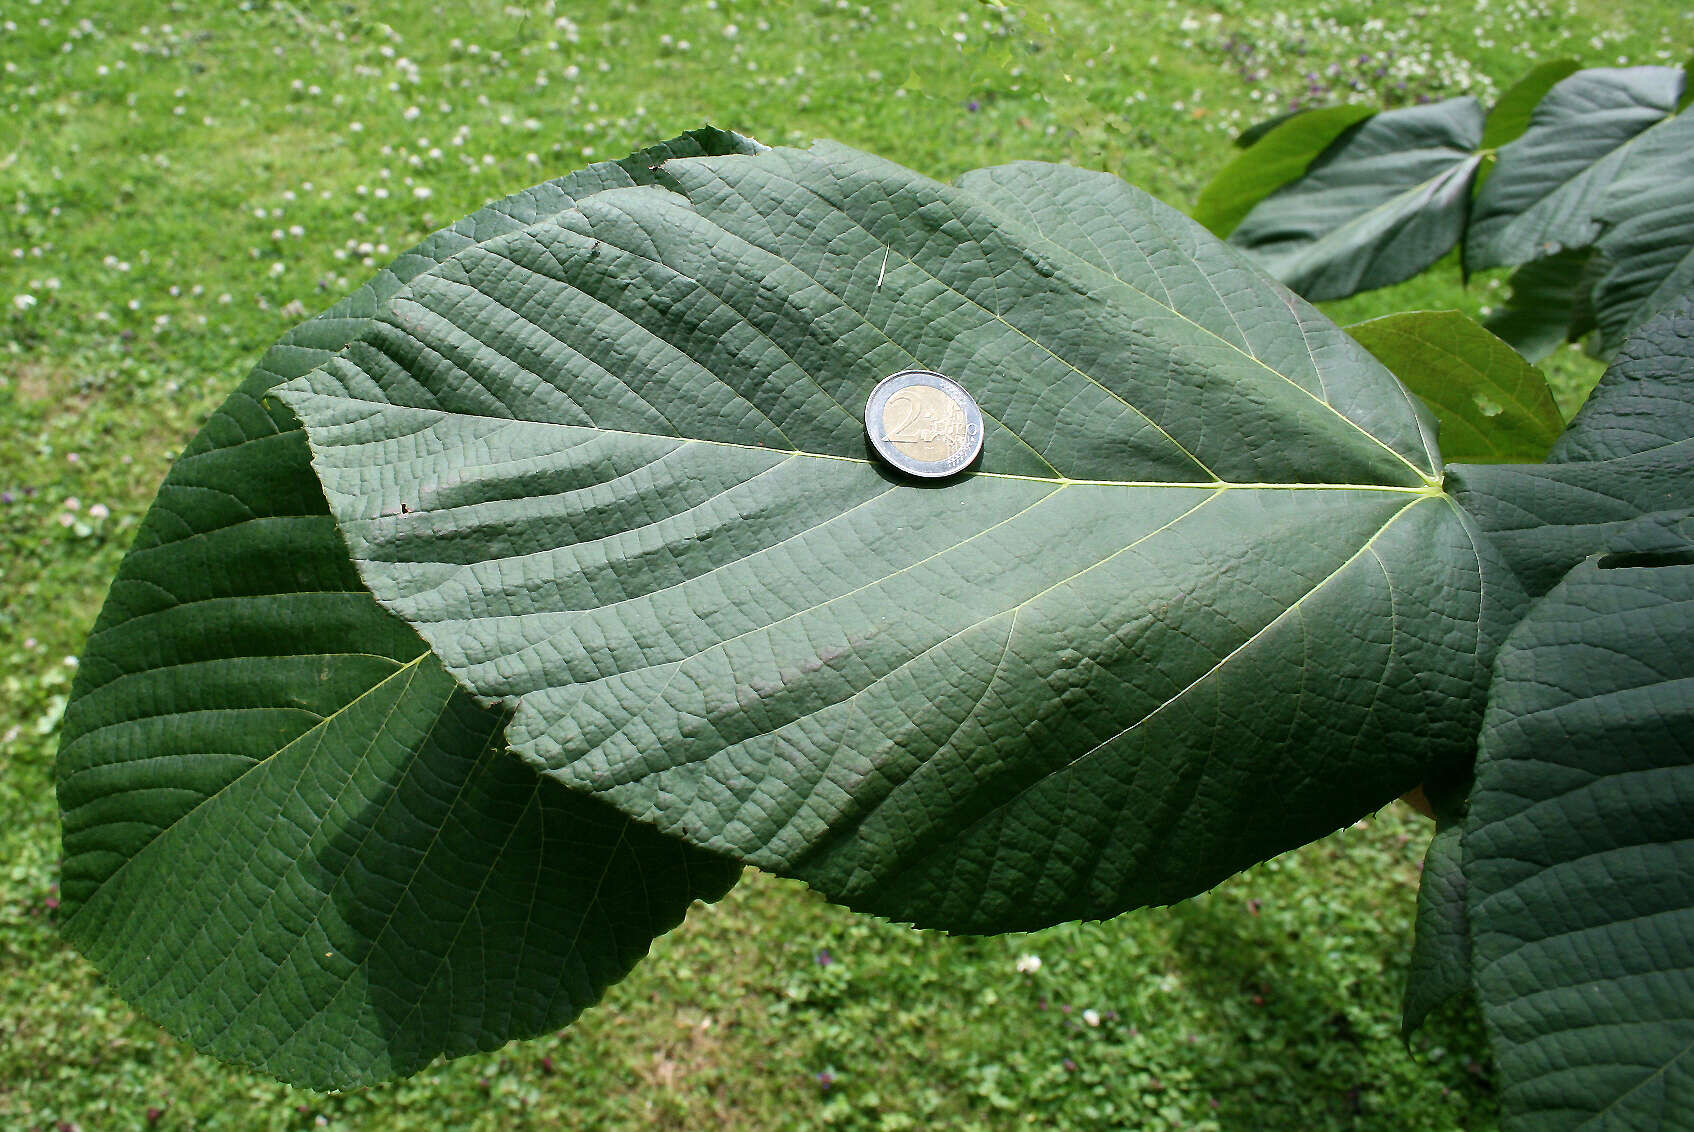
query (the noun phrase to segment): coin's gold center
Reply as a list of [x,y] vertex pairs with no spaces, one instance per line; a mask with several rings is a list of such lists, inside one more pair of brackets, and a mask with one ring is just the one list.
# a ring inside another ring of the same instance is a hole
[[968,442],[968,424],[963,410],[955,400],[939,389],[925,385],[913,385],[902,389],[890,396],[882,411],[882,428],[885,439],[904,455],[916,461],[933,462],[944,460],[963,450]]

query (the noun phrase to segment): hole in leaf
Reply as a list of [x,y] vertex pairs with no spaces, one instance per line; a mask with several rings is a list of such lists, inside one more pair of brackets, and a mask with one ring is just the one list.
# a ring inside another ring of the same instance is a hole
[[1598,560],[1597,565],[1600,569],[1644,568],[1694,565],[1694,547],[1687,548],[1624,552],[1605,555]]
[[1474,400],[1479,410],[1485,417],[1492,418],[1503,412],[1503,406],[1484,394],[1478,393],[1474,395]]

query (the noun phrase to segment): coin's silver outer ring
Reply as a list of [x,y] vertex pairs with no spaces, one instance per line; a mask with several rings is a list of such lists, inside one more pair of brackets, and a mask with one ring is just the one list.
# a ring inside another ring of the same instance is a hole
[[[887,464],[909,475],[924,478],[942,478],[954,475],[972,463],[982,451],[985,431],[981,411],[972,397],[959,383],[933,371],[914,369],[898,372],[880,381],[870,394],[865,411],[866,430],[874,450]],[[906,388],[920,385],[935,388],[953,400],[962,411],[966,421],[968,442],[964,448],[945,459],[937,461],[918,461],[901,452],[883,435],[880,425],[887,402],[895,394]]]

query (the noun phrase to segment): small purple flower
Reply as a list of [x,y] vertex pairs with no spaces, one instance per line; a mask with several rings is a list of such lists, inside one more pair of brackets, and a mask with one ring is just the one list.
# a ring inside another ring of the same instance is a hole
[[10,491],[0,491],[0,503],[7,504],[14,502],[14,497]]
[[1073,1059],[1067,1057],[1063,1061],[1063,1066],[1066,1072],[1076,1073],[1078,1067],[1076,1063]]
[[818,950],[815,960],[818,966],[827,967],[833,963],[833,959],[830,952],[826,948]]
[[830,1071],[826,1070],[818,1072],[815,1076],[819,1085],[822,1090],[827,1091],[833,1086],[835,1078]]
[[974,99],[968,103],[967,107],[968,111],[974,113],[980,111],[980,103]]

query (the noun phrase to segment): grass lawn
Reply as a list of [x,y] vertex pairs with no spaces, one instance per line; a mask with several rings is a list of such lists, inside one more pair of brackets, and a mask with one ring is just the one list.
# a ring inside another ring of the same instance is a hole
[[[1018,937],[956,940],[852,916],[791,883],[751,874],[721,905],[700,909],[576,1027],[362,1093],[319,1096],[233,1071],[174,1042],[112,995],[54,932],[58,838],[50,768],[76,653],[134,528],[176,451],[272,340],[433,229],[523,186],[712,122],[776,144],[830,136],[943,178],[980,165],[1027,157],[1108,169],[1185,209],[1229,154],[1233,132],[1298,100],[1492,96],[1538,60],[1572,54],[1588,65],[1684,61],[1694,24],[1680,4],[1479,0],[1471,7],[1312,0],[1275,9],[1239,0],[1202,7],[1178,3],[781,0],[597,0],[581,3],[143,3],[12,0],[0,7],[0,787],[0,1125],[9,1128],[935,1128],[1446,1129],[1494,1125],[1488,1058],[1474,1016],[1455,1013],[1401,1045],[1397,1010],[1427,824],[1396,807],[1177,907]],[[1498,278],[1462,288],[1450,263],[1412,283],[1334,305],[1342,321],[1413,307],[1484,307]],[[1568,411],[1597,374],[1591,362],[1565,350],[1550,363]]]

